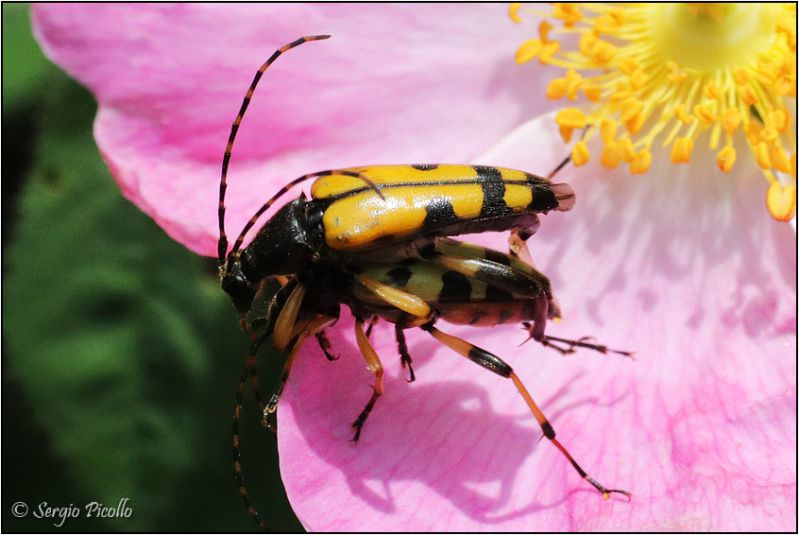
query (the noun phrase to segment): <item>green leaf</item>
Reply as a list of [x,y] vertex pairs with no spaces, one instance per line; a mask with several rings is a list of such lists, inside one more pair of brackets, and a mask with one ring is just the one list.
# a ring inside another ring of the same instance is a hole
[[[226,531],[252,529],[253,524],[244,511],[231,474],[230,425],[235,387],[247,346],[230,303],[217,286],[213,261],[196,257],[168,238],[158,226],[123,199],[98,154],[90,132],[95,105],[88,93],[59,75],[48,80],[48,97],[44,101],[43,126],[31,172],[22,192],[15,241],[5,249],[4,312],[3,329],[5,337],[4,381],[10,381],[21,397],[4,405],[4,427],[10,426],[16,440],[42,440],[24,449],[25,464],[10,469],[15,481],[8,500],[66,500],[79,506],[95,500],[114,507],[124,497],[135,512],[131,518],[67,520],[67,528],[93,530],[175,530]],[[271,501],[264,515],[277,529],[299,529],[279,487],[274,439],[254,424],[254,415],[246,424],[243,439],[252,441],[244,458],[254,470],[255,504]],[[49,523],[29,517],[7,525],[22,531],[59,531]]]
[[15,113],[17,109],[30,103],[37,98],[45,84],[47,77],[55,71],[55,67],[45,58],[31,33],[28,4],[2,3],[2,15],[3,113]]

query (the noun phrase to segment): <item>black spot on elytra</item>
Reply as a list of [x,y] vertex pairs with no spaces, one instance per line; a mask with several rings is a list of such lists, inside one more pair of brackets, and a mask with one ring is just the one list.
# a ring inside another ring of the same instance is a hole
[[513,317],[514,313],[513,309],[508,308],[504,308],[500,310],[499,315],[499,319],[498,323],[504,323],[506,322]]
[[448,199],[439,197],[431,200],[425,207],[427,214],[423,223],[423,229],[426,231],[436,230],[459,222],[460,220],[455,213],[452,204]]
[[472,288],[471,284],[466,276],[460,273],[452,271],[448,271],[442,275],[443,286],[439,294],[439,302],[469,302],[471,294]]
[[434,257],[437,253],[436,252],[435,246],[432,242],[420,248],[418,252],[422,259],[430,259]]
[[486,249],[485,252],[485,259],[490,261],[509,266],[511,262],[511,258],[507,255],[494,250]]
[[488,315],[488,314],[484,312],[478,311],[473,316],[468,323],[470,324],[468,325],[473,325],[477,323]]
[[504,197],[506,188],[500,171],[496,167],[482,166],[473,166],[478,174],[480,185],[483,191],[483,202],[481,210],[480,217],[498,217],[510,215],[514,212],[506,204]]
[[404,267],[399,267],[386,272],[392,286],[397,287],[405,286],[408,282],[412,275],[412,271]]
[[422,171],[426,171],[433,170],[439,167],[439,165],[437,164],[412,164],[411,167],[418,170]]
[[485,300],[489,302],[495,302],[512,301],[513,297],[511,293],[507,291],[500,288],[494,286],[488,285],[486,289]]

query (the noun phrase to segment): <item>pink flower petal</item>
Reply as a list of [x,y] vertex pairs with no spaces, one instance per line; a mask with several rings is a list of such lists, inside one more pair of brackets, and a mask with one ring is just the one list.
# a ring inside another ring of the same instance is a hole
[[471,160],[507,131],[550,105],[543,100],[522,98],[543,88],[512,61],[513,53],[525,30],[511,23],[504,5],[322,5],[116,5],[36,5],[33,11],[34,29],[47,55],[92,90],[101,104],[94,131],[98,144],[124,194],[159,223],[171,236],[199,254],[214,255],[217,236],[216,205],[221,160],[231,123],[255,71],[277,47],[305,34],[332,33],[331,41],[306,45],[280,60],[265,77],[240,130],[231,165],[227,228],[234,234],[276,187],[301,174],[329,168],[368,164]]
[[[712,162],[689,168],[664,166],[662,174],[635,179],[589,167],[564,175],[578,193],[573,212],[549,215],[530,244],[538,266],[550,275],[564,311],[563,323],[550,326],[548,333],[571,338],[591,334],[613,347],[636,350],[636,361],[585,352],[564,358],[533,343],[517,348],[525,335],[514,326],[486,329],[440,326],[508,359],[551,420],[561,440],[586,470],[603,484],[631,490],[632,501],[602,499],[542,435],[511,383],[470,363],[420,331],[408,332],[409,343],[418,381],[407,384],[389,327],[376,328],[372,338],[387,370],[384,390],[358,444],[352,444],[350,424],[369,398],[372,379],[359,356],[348,318],[332,330],[332,343],[341,360],[329,364],[314,343],[307,344],[297,361],[280,408],[281,472],[294,510],[310,531],[512,531],[587,530],[790,531],[796,529],[796,286],[796,240],[791,228],[768,219],[749,177],[718,176]],[[547,117],[525,124],[480,161],[538,171],[550,169],[564,151]],[[494,247],[504,248],[502,237],[492,236]]]
[[[371,380],[355,350],[348,319],[330,333],[341,360],[330,365],[313,344],[308,344],[295,367],[280,411],[282,472],[291,501],[306,526],[317,530],[796,530],[795,237],[787,226],[769,222],[745,178],[718,177],[711,164],[681,173],[669,165],[666,176],[631,179],[588,167],[568,178],[579,194],[574,212],[549,215],[531,244],[537,263],[552,279],[565,313],[564,324],[551,326],[550,334],[573,337],[591,333],[612,346],[637,350],[637,361],[585,353],[563,358],[532,343],[516,348],[524,335],[514,327],[491,329],[445,328],[500,354],[513,364],[574,456],[598,481],[633,491],[633,502],[601,500],[542,436],[510,382],[476,367],[419,332],[408,336],[418,375],[417,383],[405,383],[389,328],[378,328],[373,338],[387,368],[386,389],[356,446],[351,443],[349,425],[369,398]],[[94,91],[101,105],[96,125],[98,144],[125,194],[182,243],[205,255],[214,253],[217,176],[229,124],[255,68],[277,46],[301,34],[333,33],[335,41],[307,45],[276,65],[246,118],[232,163],[228,229],[235,229],[280,183],[310,170],[368,163],[470,160],[540,106],[541,85],[507,59],[523,37],[507,21],[503,6],[126,6],[36,6],[33,20],[46,53]],[[541,172],[551,168],[564,152],[547,119],[524,126],[479,160]],[[482,235],[476,239],[504,249],[502,238]]]

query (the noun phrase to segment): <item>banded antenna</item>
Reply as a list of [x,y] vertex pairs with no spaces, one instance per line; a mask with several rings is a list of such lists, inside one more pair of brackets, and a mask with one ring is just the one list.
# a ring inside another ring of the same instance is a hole
[[236,134],[256,88],[263,74],[276,59],[285,52],[307,42],[329,39],[330,35],[317,35],[301,37],[277,49],[267,61],[259,68],[254,77],[243,100],[241,107],[232,125],[223,159],[219,191],[218,219],[219,225],[218,256],[219,264],[223,266],[226,256],[228,242],[224,227],[225,213],[225,195],[227,187],[227,173]]
[[[277,49],[267,61],[259,68],[254,77],[243,100],[241,107],[232,125],[223,159],[219,191],[218,218],[219,229],[218,252],[218,261],[220,266],[224,264],[227,254],[228,241],[224,226],[225,220],[225,197],[227,186],[227,173],[235,138],[242,120],[262,75],[281,54],[306,42],[324,40],[330,38],[330,34],[301,37]],[[351,169],[335,171],[325,171],[304,175],[290,182],[281,188],[276,194],[263,204],[259,210],[252,216],[239,235],[231,253],[238,252],[248,231],[253,227],[259,217],[283,195],[295,186],[309,179],[334,174],[359,178],[363,181],[383,199],[384,197],[375,183],[364,174]]]

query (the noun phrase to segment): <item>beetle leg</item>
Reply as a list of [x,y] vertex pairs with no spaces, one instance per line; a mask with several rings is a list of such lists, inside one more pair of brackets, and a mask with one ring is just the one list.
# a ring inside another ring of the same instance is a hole
[[[285,292],[289,280],[281,276],[271,277],[260,285],[262,290],[266,291],[266,284],[274,282],[278,285],[277,290],[273,292],[272,296],[269,300],[266,309],[265,314],[252,320],[250,324],[253,331],[251,335],[253,344],[251,345],[250,352],[251,357],[248,362],[250,381],[259,410],[259,414],[263,414],[266,405],[259,386],[259,381],[256,357],[258,348],[263,341],[272,333],[273,321],[275,313],[280,313],[282,310],[281,302],[286,298],[281,299],[281,293]],[[263,327],[264,330],[260,336],[256,336],[254,331]]]
[[412,321],[409,326],[414,326],[429,322],[433,316],[433,312],[429,305],[421,298],[413,294],[398,289],[365,275],[357,275],[356,278],[363,286],[387,303],[404,312],[405,312],[418,319]]
[[629,500],[631,495],[628,491],[619,489],[608,489],[587,474],[566,449],[556,438],[556,434],[551,424],[532,398],[526,388],[510,366],[497,356],[466,341],[438,330],[432,324],[428,323],[420,327],[427,331],[441,343],[483,367],[503,377],[510,379],[527,404],[541,428],[544,435],[568,460],[581,477],[588,482],[607,499],[611,493],[624,494]]
[[369,342],[368,338],[363,328],[363,323],[360,318],[356,318],[355,327],[356,340],[359,348],[367,364],[367,369],[375,375],[375,382],[372,395],[369,401],[352,425],[355,430],[353,441],[356,442],[359,440],[362,428],[371,411],[372,411],[377,399],[383,392],[383,368],[381,363],[379,357]]
[[273,344],[274,348],[280,351],[284,350],[289,343],[302,303],[305,293],[305,288],[302,284],[298,284],[293,290],[287,299],[276,320],[274,325]]
[[339,356],[337,355],[333,355],[330,351],[330,342],[326,335],[325,331],[323,330],[316,333],[315,336],[319,345],[326,357],[329,361],[333,361],[338,360]]
[[283,368],[278,384],[268,402],[261,411],[261,424],[275,433],[277,430],[276,421],[274,416],[277,410],[280,397],[287,381],[296,355],[303,342],[305,337],[297,336],[290,340],[288,356]]
[[241,372],[239,383],[236,394],[236,399],[234,411],[232,428],[233,458],[234,477],[238,485],[239,493],[243,500],[247,511],[257,524],[264,529],[266,529],[265,523],[261,520],[257,511],[252,505],[245,483],[242,471],[239,432],[239,424],[241,417],[243,402],[243,395],[249,372],[249,366],[245,365]]
[[403,328],[399,324],[395,324],[395,335],[401,359],[401,364],[404,369],[407,365],[410,374],[410,378],[407,382],[415,382],[415,374],[412,365],[412,360],[408,350]]
[[535,229],[528,227],[513,227],[511,231],[508,241],[511,256],[515,257],[528,264],[534,267],[534,263],[532,259],[531,255],[527,246],[527,240],[535,233]]
[[263,414],[266,405],[260,389],[258,376],[257,363],[257,353],[262,343],[267,339],[267,335],[263,335],[259,337],[253,336],[246,365],[254,395],[259,410],[259,414]]
[[[564,355],[573,354],[576,350],[575,348],[580,347],[588,349],[604,354],[611,353],[615,353],[635,360],[633,351],[611,349],[603,344],[588,342],[594,338],[589,336],[582,337],[576,340],[557,337],[547,335],[539,342],[545,346],[553,349]],[[533,326],[528,322],[523,322],[523,328],[529,331]],[[534,337],[531,335],[526,341]]]
[[371,335],[373,327],[377,324],[379,320],[379,316],[375,315],[373,315],[369,320],[369,322],[366,330],[366,334],[367,338],[371,338]]
[[286,361],[283,368],[279,382],[272,396],[262,411],[262,424],[266,427],[274,431],[276,430],[273,421],[273,415],[276,413],[280,397],[287,381],[297,354],[305,339],[310,336],[325,331],[323,330],[338,318],[322,315],[317,315],[306,321],[302,321],[293,327],[293,335],[285,350],[288,354]]
[[[522,227],[515,227],[511,229],[511,233],[509,239],[509,247],[511,255],[518,258],[532,266],[534,266],[531,255],[527,246],[527,241],[539,228],[538,220],[535,224]],[[548,174],[546,178],[551,181],[571,160],[571,156],[568,155]]]

